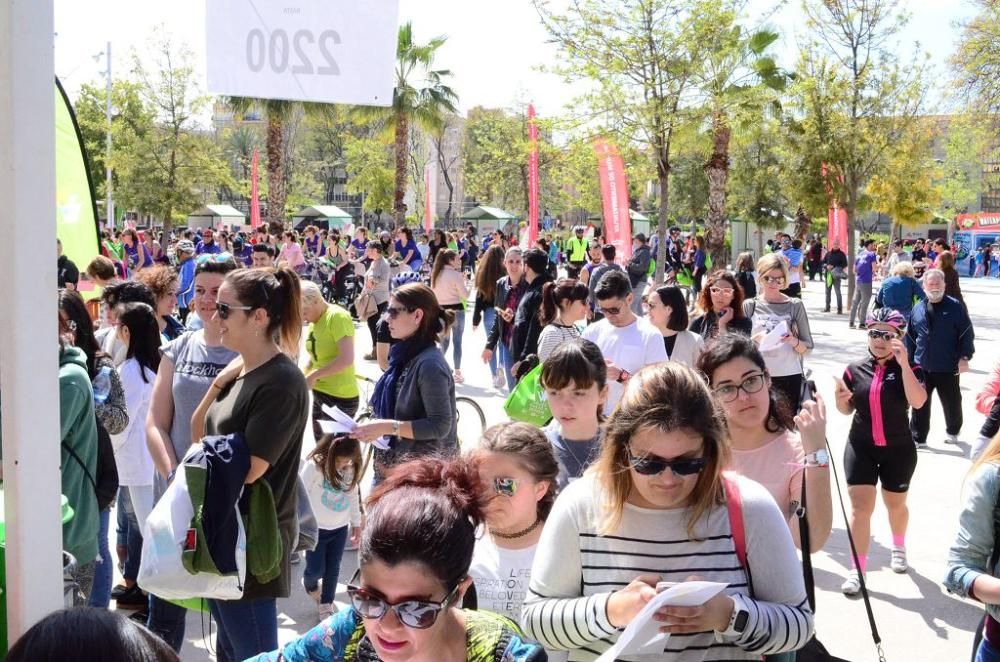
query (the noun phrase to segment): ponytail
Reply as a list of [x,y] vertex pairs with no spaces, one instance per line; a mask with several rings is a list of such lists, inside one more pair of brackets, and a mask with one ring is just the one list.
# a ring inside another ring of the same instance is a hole
[[454,250],[448,249],[442,249],[436,254],[431,273],[430,279],[431,287],[434,287],[440,274],[451,260],[457,257],[458,255]]
[[491,498],[481,482],[476,464],[470,459],[461,457],[450,460],[434,457],[427,457],[397,465],[373,491],[366,503],[368,516],[359,551],[359,562],[362,566],[376,560],[391,566],[406,562],[419,563],[436,576],[447,590],[451,590],[467,577],[475,545],[477,527],[485,521],[485,513]]
[[555,291],[556,287],[554,281],[547,281],[542,288],[542,302],[541,307],[538,313],[541,324],[545,326],[551,323],[556,317],[558,313],[558,305],[555,296]]
[[561,304],[566,300],[571,304],[575,301],[587,301],[589,293],[587,286],[575,279],[563,278],[547,282],[542,287],[542,306],[538,313],[540,321],[544,327],[555,320],[559,313]]
[[233,287],[240,302],[251,307],[264,309],[269,317],[267,332],[278,345],[282,352],[294,359],[297,358],[302,325],[301,318],[301,295],[298,275],[288,267],[262,269],[240,269],[230,272],[226,277],[226,281]]

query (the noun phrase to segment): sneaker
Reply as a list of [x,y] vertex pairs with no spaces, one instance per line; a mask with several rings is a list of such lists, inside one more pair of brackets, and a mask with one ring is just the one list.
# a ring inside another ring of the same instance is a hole
[[822,310],[824,311],[822,312],[826,313],[830,313],[831,311],[832,310],[828,307]]
[[926,442],[915,442],[915,447],[916,445],[917,450],[925,450],[929,447],[928,446]]
[[945,443],[948,444],[955,445],[959,444],[959,440],[957,435],[951,434],[946,435]]
[[857,595],[860,591],[860,578],[858,570],[854,569],[849,572],[846,579],[841,586],[841,590],[844,595],[852,596]]
[[112,590],[111,595],[111,599],[116,601],[130,590],[130,588],[123,584],[120,584],[115,586]]
[[302,585],[307,595],[311,598],[318,604],[320,603],[321,593],[321,579],[317,584],[316,588],[312,590],[306,588],[304,577],[303,576],[302,580]]
[[337,609],[335,605],[331,603],[324,603],[319,605],[318,610],[318,614],[320,621],[324,621],[328,618],[337,613]]
[[905,548],[899,547],[894,547],[891,551],[891,556],[890,567],[893,572],[900,573],[904,573],[907,571],[908,567]]
[[494,389],[498,389],[502,388],[503,382],[503,376],[499,373],[493,376],[492,382]]
[[850,329],[854,329],[859,328],[852,322],[848,324]]
[[133,585],[131,588],[127,588],[124,592],[121,592],[115,600],[118,607],[125,608],[131,607],[134,608],[145,608],[148,604],[148,597],[137,585]]
[[363,359],[367,361],[375,361],[376,359],[376,355],[374,351],[365,355],[364,354]]

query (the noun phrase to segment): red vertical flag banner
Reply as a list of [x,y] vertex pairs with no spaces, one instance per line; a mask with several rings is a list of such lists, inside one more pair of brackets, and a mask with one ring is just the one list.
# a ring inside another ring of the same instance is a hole
[[632,252],[632,235],[628,201],[628,191],[623,161],[616,147],[603,138],[597,138],[593,143],[598,162],[598,169],[603,202],[604,234],[607,242],[615,246],[617,255],[622,261],[629,260]]
[[528,236],[529,246],[533,246],[538,237],[539,231],[539,169],[538,146],[538,130],[534,106],[530,103],[528,109],[529,137],[530,146],[528,179],[529,209]]
[[424,228],[427,235],[430,236],[434,223],[434,218],[436,211],[436,179],[433,164],[429,161],[425,167],[424,180],[425,178],[425,193]]
[[824,162],[821,166],[821,173],[826,185],[827,192],[830,200],[830,206],[828,210],[828,226],[827,249],[831,249],[836,242],[842,250],[848,249],[847,216],[846,211],[838,207],[835,196],[827,178],[829,173],[827,167]]
[[259,152],[255,147],[252,158],[251,183],[250,224],[255,231],[261,224],[261,218],[259,198],[258,173]]

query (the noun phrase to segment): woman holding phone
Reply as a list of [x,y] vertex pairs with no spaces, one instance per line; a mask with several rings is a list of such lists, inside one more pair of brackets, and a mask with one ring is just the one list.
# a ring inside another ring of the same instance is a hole
[[743,313],[744,292],[735,275],[726,271],[717,271],[710,275],[705,288],[701,290],[697,303],[700,314],[691,321],[689,330],[698,334],[708,341],[730,332],[735,332],[750,336],[752,323]]
[[907,351],[901,339],[905,330],[906,320],[897,310],[883,308],[870,312],[866,320],[869,357],[848,365],[842,379],[837,379],[836,406],[842,414],[853,416],[844,457],[846,479],[852,510],[849,524],[854,536],[858,558],[840,589],[848,596],[860,592],[860,574],[865,573],[870,542],[870,522],[875,506],[877,486],[881,482],[881,494],[888,512],[893,539],[890,566],[894,572],[903,573],[908,569],[904,541],[908,523],[907,494],[917,461],[917,453],[909,430],[909,408],[921,408],[927,399],[920,367],[910,365]]
[[[611,648],[621,633],[655,595],[658,582],[683,582],[693,578],[726,583],[727,587],[700,606],[663,608],[653,614],[662,632],[670,633],[663,658],[683,662],[708,659],[751,660],[800,648],[812,637],[813,622],[794,545],[784,518],[768,492],[753,481],[721,474],[730,459],[725,420],[704,380],[691,368],[672,361],[646,367],[632,376],[609,424],[599,458],[583,477],[569,484],[557,499],[539,542],[522,619],[526,633],[551,650],[569,650],[569,661],[593,660]],[[740,559],[727,506],[727,495],[741,510],[747,566]]]

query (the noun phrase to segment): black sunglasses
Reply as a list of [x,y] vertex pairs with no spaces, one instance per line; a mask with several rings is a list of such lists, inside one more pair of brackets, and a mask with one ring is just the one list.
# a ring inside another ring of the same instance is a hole
[[704,469],[706,462],[705,457],[669,460],[653,455],[647,455],[639,456],[633,455],[630,449],[626,448],[630,467],[642,476],[652,476],[661,474],[668,468],[677,476],[689,476],[699,473]]
[[896,337],[897,337],[895,333],[876,329],[868,329],[868,337],[874,339],[880,339],[884,341],[889,341]]
[[459,588],[459,584],[440,602],[432,602],[416,600],[408,600],[392,605],[382,598],[373,595],[362,587],[348,585],[347,590],[352,606],[363,618],[379,620],[391,609],[395,612],[397,618],[404,626],[415,629],[427,629],[435,623],[439,615],[449,604],[454,598]]
[[217,301],[215,307],[218,315],[221,320],[227,320],[230,316],[233,310],[240,310],[249,311],[255,309],[251,306],[239,306],[218,302]]
[[389,319],[397,319],[399,315],[405,312],[407,313],[411,313],[414,311],[412,309],[404,307],[398,307],[390,306],[385,309],[385,316]]
[[623,308],[621,307],[608,307],[598,306],[598,311],[607,316],[617,316],[622,312]]

